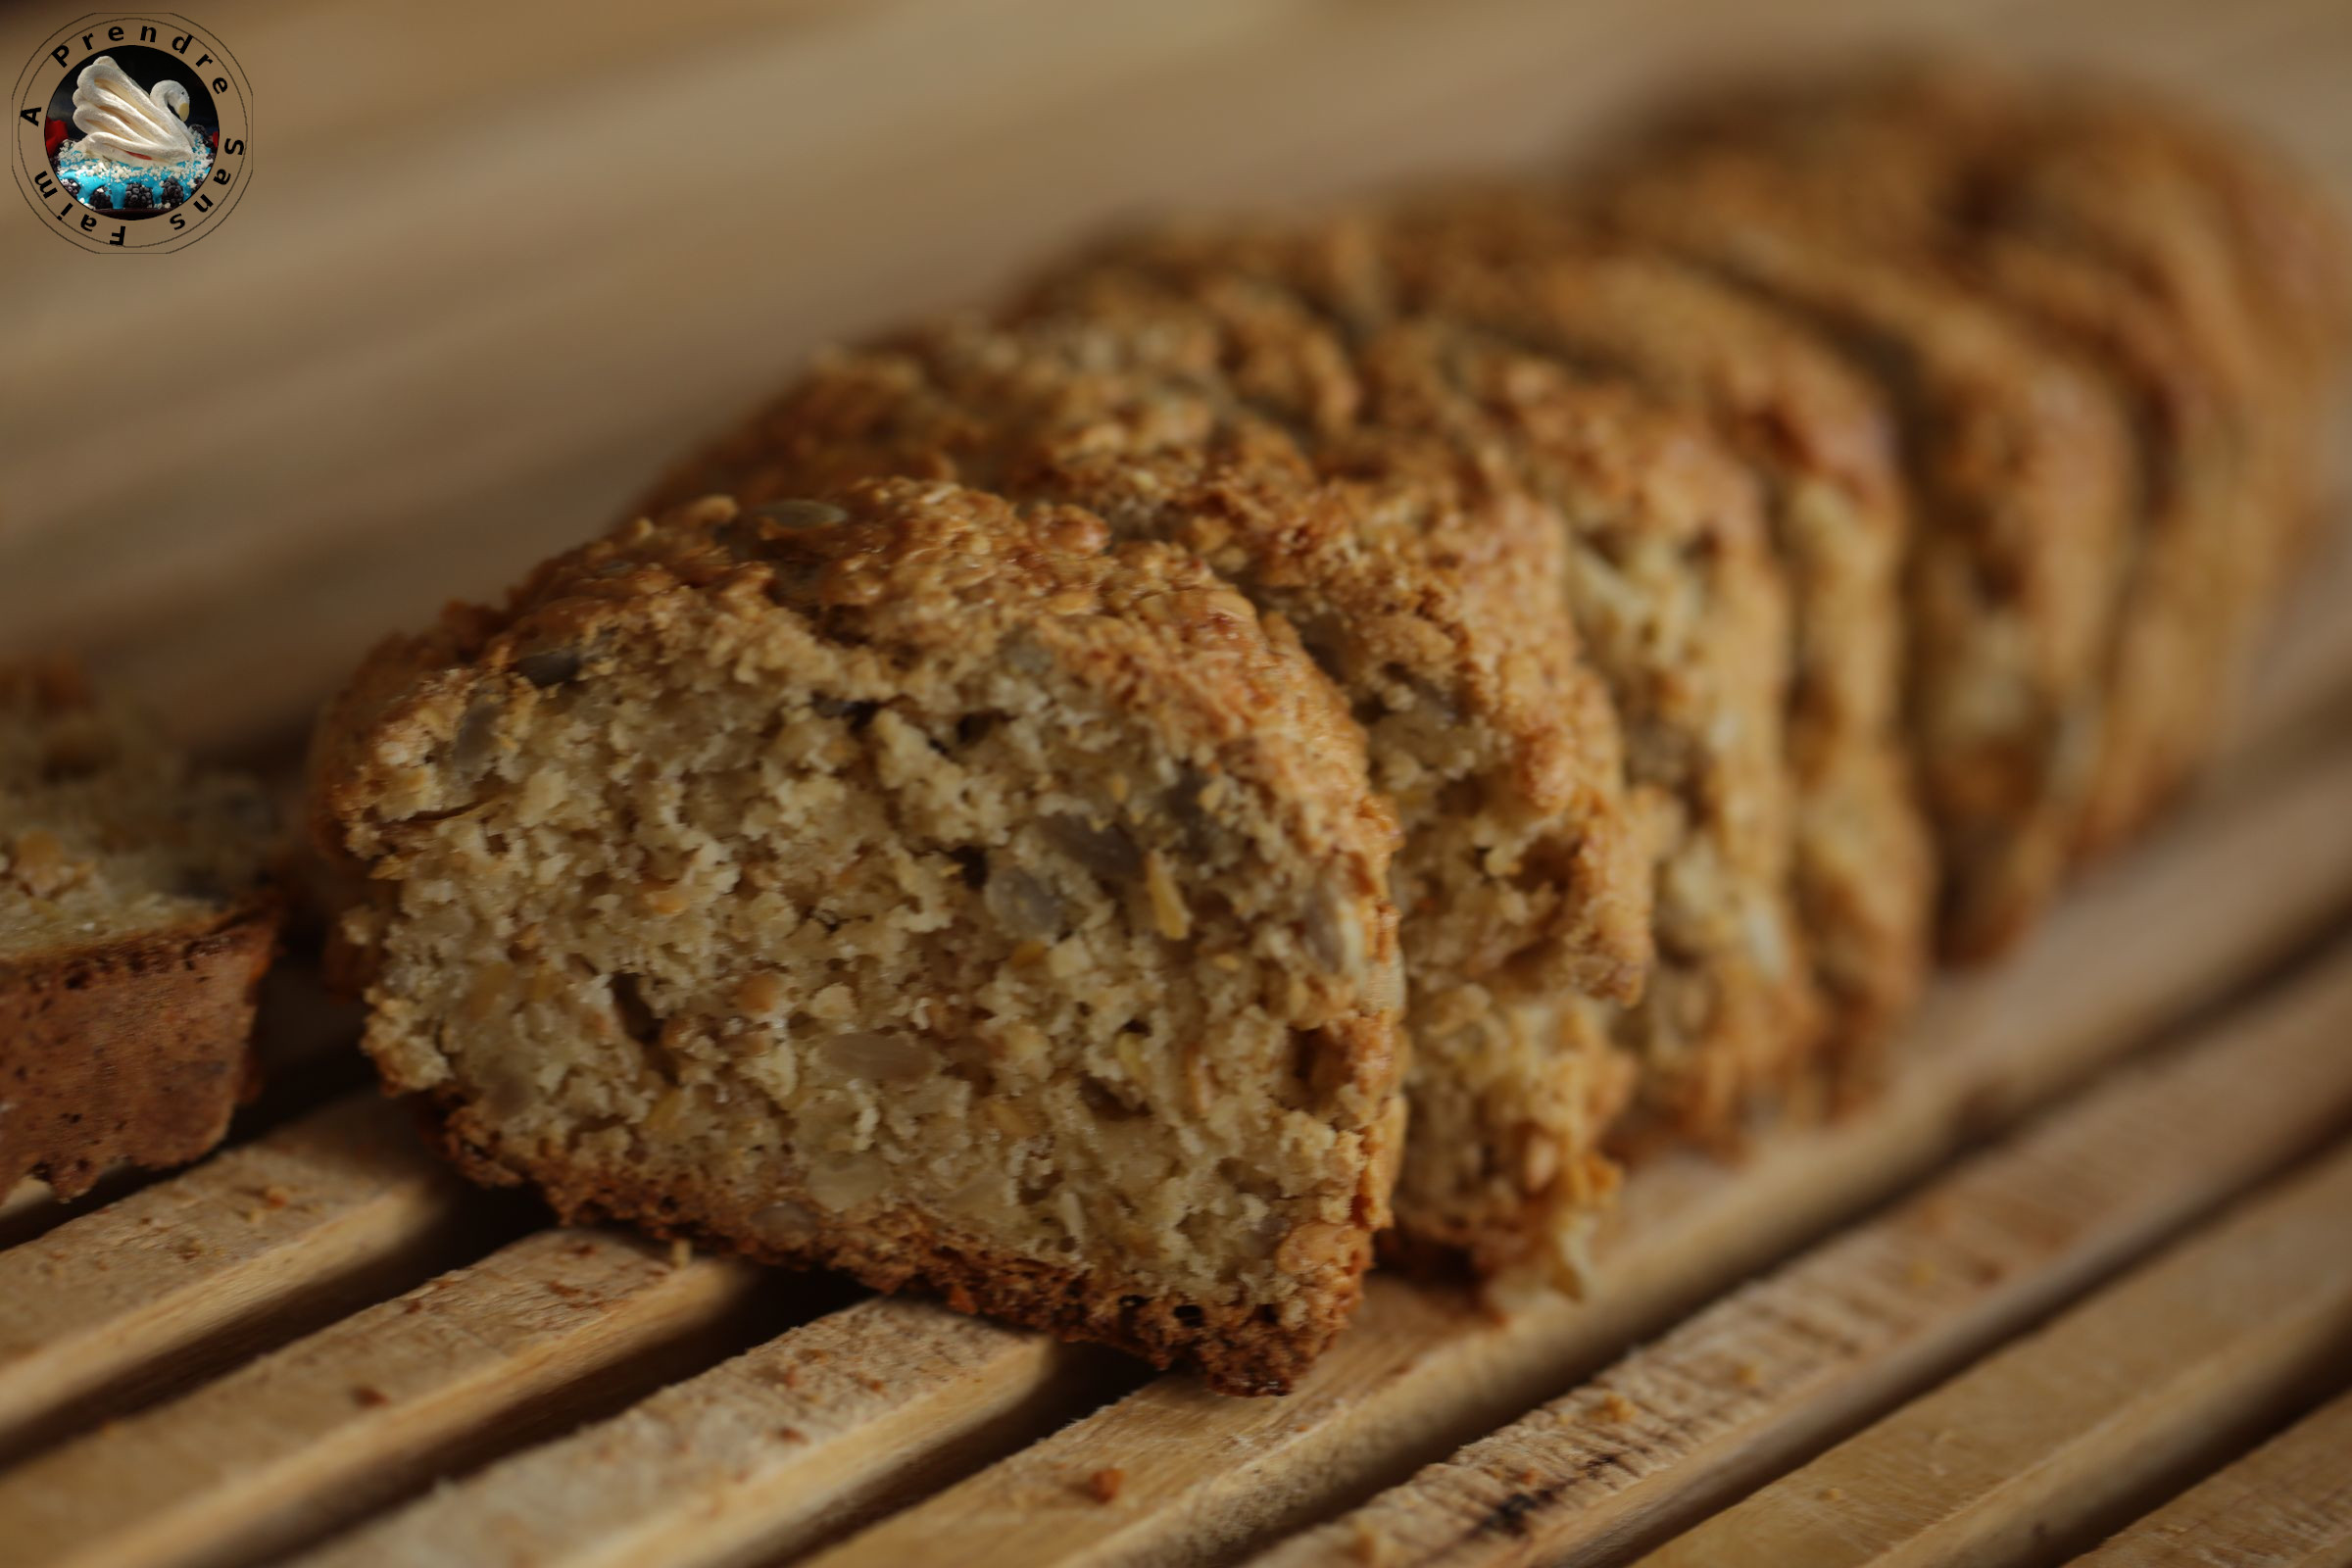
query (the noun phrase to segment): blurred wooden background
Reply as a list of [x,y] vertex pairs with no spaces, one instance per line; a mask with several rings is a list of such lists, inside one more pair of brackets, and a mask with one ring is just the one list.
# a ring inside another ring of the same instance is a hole
[[[533,558],[599,528],[665,457],[786,374],[811,344],[976,296],[1071,236],[1147,211],[1302,200],[1445,169],[1534,162],[1690,73],[1841,48],[1944,39],[2128,72],[2186,87],[2265,129],[2352,190],[2352,5],[2343,0],[1201,0],[1147,5],[1086,0],[702,0],[564,6],[203,0],[198,19],[234,49],[256,91],[254,189],[225,227],[180,255],[92,257],[59,241],[28,210],[0,213],[0,647],[74,647],[167,707],[194,739],[242,747],[287,735],[367,642],[456,594],[487,594]],[[62,5],[0,8],[0,57],[13,65],[68,14]]]

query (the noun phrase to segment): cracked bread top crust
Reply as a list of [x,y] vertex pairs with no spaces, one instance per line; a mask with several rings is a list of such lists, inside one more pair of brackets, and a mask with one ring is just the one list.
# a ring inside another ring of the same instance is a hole
[[[1790,841],[1788,775],[1782,738],[1788,637],[1783,587],[1765,547],[1752,482],[1696,426],[1645,407],[1620,390],[1580,384],[1551,367],[1445,318],[1404,315],[1374,320],[1332,318],[1361,392],[1348,404],[1322,403],[1326,442],[1426,442],[1503,468],[1541,497],[1565,544],[1565,611],[1615,707],[1627,740],[1629,776],[1655,808],[1659,854],[1655,915],[1659,959],[1642,1002],[1617,1015],[1612,1028],[1642,1063],[1641,1119],[1700,1137],[1727,1135],[1752,1103],[1789,1082],[1818,1040],[1817,1003],[1788,895]],[[1239,383],[1275,386],[1284,353],[1255,353],[1251,323],[1307,310],[1329,316],[1311,279],[1283,265],[1279,246],[1238,259],[1225,242],[1139,241],[1040,285],[1029,309],[1093,319],[1151,318],[1154,312],[1191,311],[1224,321]],[[1287,416],[1305,422],[1317,410],[1299,404]]]
[[1010,326],[953,321],[829,361],[667,489],[723,484],[750,498],[873,471],[943,472],[1001,493],[1080,501],[1124,533],[1165,538],[1199,554],[1298,633],[1370,730],[1372,780],[1396,803],[1405,833],[1396,878],[1412,1002],[1414,1125],[1398,1200],[1400,1220],[1421,1239],[1468,1250],[1480,1267],[1573,1265],[1593,1198],[1612,1185],[1595,1150],[1628,1083],[1589,999],[1634,995],[1650,956],[1648,829],[1626,800],[1613,713],[1597,681],[1578,662],[1567,622],[1528,586],[1561,581],[1559,531],[1493,456],[1350,429],[1363,389],[1341,347],[1297,313],[1235,323],[1173,301],[1149,311],[1036,314]]
[[1779,314],[1670,259],[1602,242],[1544,191],[1516,185],[1435,194],[1333,215],[1308,224],[1162,231],[1143,246],[1161,268],[1220,266],[1283,279],[1360,336],[1402,318],[1440,318],[1564,368],[1581,379],[1634,382],[1645,395],[1703,416],[1760,479],[1776,554],[1787,575],[1792,635],[1788,748],[1795,794],[1794,896],[1823,993],[1835,1012],[1830,1042],[1840,1054],[1857,1057],[1907,1010],[1924,978],[1934,869],[1901,744],[1896,577],[1906,525],[1890,422],[1883,404],[1829,352]]
[[609,1215],[782,1262],[837,1264],[885,1289],[919,1283],[963,1307],[1200,1367],[1230,1393],[1287,1388],[1350,1311],[1387,1207],[1401,1133],[1398,944],[1386,887],[1395,820],[1366,785],[1363,735],[1294,641],[1186,555],[1154,544],[1112,545],[1102,520],[1072,507],[1020,508],[936,479],[861,485],[746,508],[715,496],[638,522],[538,568],[500,611],[455,608],[431,633],[381,647],[326,718],[314,755],[318,832],[372,876],[379,899],[350,921],[373,967],[367,1045],[392,1088],[429,1097],[453,1152],[482,1179],[534,1182],[568,1215]]
[[1986,958],[2018,938],[2045,906],[2074,856],[2098,768],[2105,718],[2104,678],[2127,547],[2134,469],[2123,414],[2095,373],[1936,267],[1873,246],[1822,207],[1809,183],[1763,150],[1664,137],[1594,176],[1580,198],[1609,230],[1692,261],[1800,318],[1877,384],[1898,416],[1914,509],[1905,596],[1911,618],[1908,713],[1914,754],[1943,865],[1943,947],[1955,958]]
[[157,1168],[195,1159],[217,1144],[255,1077],[250,1044],[258,980],[274,954],[280,907],[267,881],[276,834],[269,800],[253,780],[195,768],[139,710],[95,689],[78,667],[59,661],[0,662],[0,1192],[29,1173],[44,1178],[59,1197],[75,1198],[119,1162]]

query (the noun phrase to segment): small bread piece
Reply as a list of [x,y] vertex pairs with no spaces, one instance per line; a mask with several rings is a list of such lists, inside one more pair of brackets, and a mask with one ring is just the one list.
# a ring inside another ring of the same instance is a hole
[[2255,615],[2295,553],[2307,513],[2316,412],[2302,365],[2270,342],[2215,197],[2133,110],[2017,75],[1950,63],[1758,90],[1737,110],[1716,103],[1693,115],[1705,136],[1775,158],[1818,209],[1869,245],[1941,266],[2097,370],[2133,423],[2140,480],[2108,675],[2109,694],[2101,752],[2080,828],[2082,853],[2103,854],[2135,834],[2188,776],[2211,745]]
[[1296,631],[1368,731],[1373,783],[1396,803],[1405,835],[1395,872],[1412,1004],[1414,1127],[1398,1201],[1399,1222],[1418,1239],[1469,1251],[1479,1267],[1576,1265],[1595,1196],[1612,1185],[1598,1153],[1599,1134],[1624,1099],[1630,1074],[1610,1047],[1597,1003],[1636,995],[1649,957],[1649,829],[1626,798],[1615,720],[1557,606],[1563,542],[1548,514],[1506,475],[1429,439],[1346,438],[1360,389],[1343,347],[1299,315],[1259,320],[1246,343],[1210,314],[1174,303],[1162,311],[1040,313],[1012,327],[957,320],[823,360],[777,403],[669,481],[665,494],[721,488],[754,504],[773,494],[814,493],[857,473],[943,474],[1005,495],[1084,504],[1124,535],[1165,539],[1199,555]]
[[1349,1314],[1387,1208],[1401,1138],[1400,967],[1387,882],[1395,820],[1366,785],[1362,735],[1296,645],[1198,564],[1161,546],[1108,547],[1102,520],[1069,507],[1023,510],[942,481],[906,481],[746,509],[714,496],[546,564],[497,612],[456,609],[429,634],[379,648],[323,723],[313,769],[325,845],[365,867],[380,896],[347,922],[374,966],[366,1046],[393,1089],[425,1097],[453,1154],[480,1180],[535,1183],[566,1217],[607,1216],[780,1263],[838,1265],[880,1289],[925,1286],[958,1307],[1200,1368],[1224,1392],[1285,1390]]
[[1798,317],[1871,377],[1899,416],[1913,503],[1907,596],[1910,612],[1909,713],[1914,754],[1943,864],[1943,947],[1954,958],[1983,959],[1999,952],[2031,926],[2073,859],[2101,753],[2107,661],[2126,547],[2134,467],[2123,414],[2100,381],[2076,360],[1931,266],[1873,247],[1815,200],[1814,188],[1778,160],[1738,143],[1663,137],[1594,177],[1580,198],[1616,232],[1693,261]]
[[195,769],[134,710],[98,696],[76,668],[61,662],[0,663],[0,1193],[31,1174],[70,1200],[118,1163],[153,1168],[189,1162],[213,1149],[253,1085],[252,1030],[258,983],[275,952],[279,910],[264,880],[273,833],[270,807],[256,783]]
[[1433,319],[1550,362],[1584,380],[1636,383],[1645,395],[1703,417],[1758,478],[1787,586],[1791,639],[1786,747],[1794,794],[1793,896],[1821,993],[1834,1013],[1826,1044],[1857,1067],[1914,1000],[1925,977],[1934,867],[1901,739],[1898,565],[1907,528],[1890,420],[1881,401],[1807,331],[1689,266],[1599,240],[1544,188],[1520,185],[1462,190],[1339,214],[1305,224],[1171,229],[1120,247],[1131,263],[1170,270],[1219,267],[1270,277],[1299,291],[1363,338],[1399,319]]

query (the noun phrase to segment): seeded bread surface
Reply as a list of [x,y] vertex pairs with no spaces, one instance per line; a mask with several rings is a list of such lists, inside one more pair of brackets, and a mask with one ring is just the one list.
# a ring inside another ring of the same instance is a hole
[[250,780],[194,769],[140,713],[96,692],[76,668],[60,662],[0,662],[0,1192],[30,1174],[72,1199],[116,1165],[158,1167],[186,1163],[215,1147],[253,1082],[251,1040],[257,986],[275,950],[279,910],[264,880],[273,831],[268,801]]
[[373,968],[367,1046],[392,1086],[433,1104],[450,1151],[480,1179],[535,1183],[567,1217],[609,1216],[777,1262],[834,1264],[884,1290],[916,1284],[964,1308],[1201,1368],[1225,1392],[1283,1390],[1347,1318],[1387,1211],[1402,1131],[1396,922],[1385,890],[1396,824],[1365,784],[1363,736],[1294,642],[1195,563],[1157,545],[1111,546],[1102,519],[1068,507],[1027,510],[931,479],[741,509],[723,496],[688,505],[543,565],[501,612],[455,610],[432,634],[380,648],[323,724],[314,765],[324,839],[369,874],[379,897],[347,922]]

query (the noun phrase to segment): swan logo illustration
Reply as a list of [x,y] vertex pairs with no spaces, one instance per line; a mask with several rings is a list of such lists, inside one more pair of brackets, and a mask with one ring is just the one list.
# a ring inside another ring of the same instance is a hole
[[96,157],[135,163],[166,164],[184,162],[196,156],[199,143],[186,126],[192,101],[184,84],[168,78],[145,90],[109,56],[101,56],[80,72],[72,99],[74,122],[86,132],[80,145]]
[[243,193],[250,172],[251,93],[232,57],[212,35],[168,15],[79,22],[46,42],[27,67],[19,90],[19,178],[32,204],[62,236],[90,250],[172,250],[216,228]]

